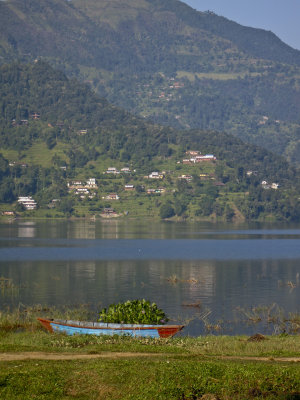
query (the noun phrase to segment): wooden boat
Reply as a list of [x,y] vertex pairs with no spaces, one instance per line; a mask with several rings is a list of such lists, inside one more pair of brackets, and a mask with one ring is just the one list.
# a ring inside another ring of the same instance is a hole
[[58,320],[38,318],[40,322],[48,331],[64,333],[68,335],[80,334],[103,335],[126,335],[136,337],[149,337],[156,338],[160,337],[164,338],[173,336],[178,332],[183,329],[184,325],[155,325],[133,324],[102,323],[100,322],[76,321],[70,320]]

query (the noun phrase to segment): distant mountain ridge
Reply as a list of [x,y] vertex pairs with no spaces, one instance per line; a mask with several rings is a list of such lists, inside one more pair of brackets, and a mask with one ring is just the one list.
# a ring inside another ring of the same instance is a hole
[[[300,51],[293,49],[284,43],[272,33],[259,29],[245,27],[227,19],[208,12],[197,12],[187,5],[176,0],[145,0],[141,1],[117,0],[75,0],[71,1],[59,0],[7,0],[0,3],[1,56],[5,58],[5,50],[7,55],[22,56],[22,52],[30,52],[33,57],[41,55],[51,57],[62,56],[61,51],[66,50],[65,61],[73,60],[76,50],[78,65],[86,58],[87,63],[92,61],[101,63],[99,51],[122,51],[122,47],[129,38],[127,45],[132,44],[131,40],[133,36],[136,44],[133,52],[137,60],[150,55],[142,54],[142,49],[147,50],[147,42],[153,42],[156,48],[160,42],[166,55],[174,50],[165,46],[169,44],[174,45],[181,38],[176,35],[183,37],[192,42],[195,38],[207,45],[207,40],[217,39],[224,46],[227,40],[227,47],[233,49],[234,45],[245,55],[261,59],[300,65]],[[113,56],[118,60],[118,54],[114,53]],[[194,41],[193,45],[198,46]]]
[[212,12],[206,12],[195,15],[195,24],[199,23],[206,30],[210,31],[214,34],[229,40],[237,46],[241,50],[257,58],[266,59],[284,63],[300,65],[300,51],[291,47],[285,43],[272,32],[257,28],[247,27]]
[[160,123],[183,129],[195,128],[224,130],[252,143],[258,144],[286,157],[290,161],[300,164],[300,52],[286,45],[272,33],[259,29],[245,27],[209,12],[198,12],[180,1],[168,0],[9,0],[0,2],[0,59],[2,63],[16,60],[29,61],[36,58],[42,58],[67,73],[89,83],[93,89],[113,103],[139,115]]

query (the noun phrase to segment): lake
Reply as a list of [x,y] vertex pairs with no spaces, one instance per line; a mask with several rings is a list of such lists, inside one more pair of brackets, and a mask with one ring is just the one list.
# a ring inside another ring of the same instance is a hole
[[16,307],[20,304],[28,306],[37,304],[61,306],[68,305],[89,304],[95,310],[126,299],[145,298],[155,302],[175,321],[188,324],[182,334],[194,336],[206,333],[242,334],[263,333],[277,333],[283,329],[277,324],[270,324],[267,320],[282,313],[300,313],[300,226],[268,224],[234,225],[230,224],[136,221],[121,220],[87,221],[31,221],[17,220],[12,223],[0,223],[0,276],[11,279],[16,289],[1,289],[0,294],[0,308]]

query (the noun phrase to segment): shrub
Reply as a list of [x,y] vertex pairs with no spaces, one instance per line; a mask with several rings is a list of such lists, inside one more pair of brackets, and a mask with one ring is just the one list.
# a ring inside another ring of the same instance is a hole
[[156,303],[152,303],[144,299],[140,300],[138,299],[129,301],[129,300],[124,303],[113,304],[108,307],[108,309],[104,308],[100,311],[99,321],[108,323],[143,324],[162,324],[168,321],[168,319],[163,311],[157,307]]
[[160,208],[159,214],[162,219],[169,218],[173,217],[175,214],[173,207],[168,203],[167,204],[163,204]]

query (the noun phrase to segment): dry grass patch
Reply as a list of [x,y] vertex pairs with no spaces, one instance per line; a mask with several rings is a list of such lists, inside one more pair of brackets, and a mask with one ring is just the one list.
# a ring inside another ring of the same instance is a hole
[[73,376],[66,382],[66,394],[69,396],[78,398],[84,397],[90,399],[99,399],[114,398],[115,388],[111,385],[106,384],[108,383],[101,382],[101,377],[97,372],[93,371],[81,371],[79,372],[75,372]]

